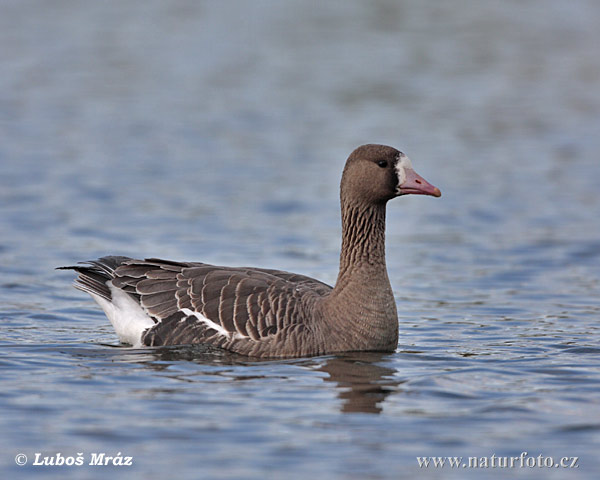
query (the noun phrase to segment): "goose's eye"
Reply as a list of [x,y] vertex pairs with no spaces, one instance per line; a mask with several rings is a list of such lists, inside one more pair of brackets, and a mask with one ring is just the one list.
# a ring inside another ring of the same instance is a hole
[[381,160],[377,163],[379,167],[383,168],[387,168],[388,166],[388,162],[385,160]]

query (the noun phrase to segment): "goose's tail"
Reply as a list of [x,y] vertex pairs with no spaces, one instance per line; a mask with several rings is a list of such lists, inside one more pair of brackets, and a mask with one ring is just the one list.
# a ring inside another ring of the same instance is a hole
[[142,336],[147,329],[154,326],[155,322],[141,306],[138,298],[113,285],[112,281],[115,277],[115,270],[124,263],[132,260],[131,258],[122,256],[107,256],[96,260],[85,262],[72,266],[58,267],[58,269],[74,270],[79,274],[74,283],[74,287],[91,295],[108,317],[121,341],[137,347],[142,345]]

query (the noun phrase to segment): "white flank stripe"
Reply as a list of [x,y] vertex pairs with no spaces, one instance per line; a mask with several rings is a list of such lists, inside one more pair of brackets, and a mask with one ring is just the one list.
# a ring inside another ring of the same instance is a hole
[[192,310],[188,308],[184,308],[179,311],[188,317],[192,316],[201,322],[205,324],[210,328],[214,330],[219,334],[227,337],[236,339],[241,338],[247,338],[244,336],[237,332],[232,333],[228,331],[220,325],[216,323],[204,316],[200,313]]

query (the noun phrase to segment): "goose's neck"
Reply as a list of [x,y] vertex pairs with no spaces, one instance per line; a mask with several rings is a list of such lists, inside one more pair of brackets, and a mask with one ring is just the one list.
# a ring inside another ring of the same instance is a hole
[[342,202],[342,244],[340,258],[340,268],[336,288],[344,288],[356,280],[363,281],[369,277],[373,280],[381,280],[383,275],[388,284],[385,257],[385,221],[386,211],[385,204],[365,205]]
[[343,333],[348,342],[357,342],[357,348],[379,350],[392,350],[396,348],[398,331],[397,314],[396,306],[387,272],[385,258],[385,204],[366,205],[347,203],[342,198],[342,244],[339,275],[335,286],[326,302],[326,314],[350,320],[351,327]]

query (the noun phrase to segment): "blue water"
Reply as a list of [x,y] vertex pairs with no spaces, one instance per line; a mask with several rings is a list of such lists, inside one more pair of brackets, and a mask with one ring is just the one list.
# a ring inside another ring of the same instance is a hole
[[[600,135],[600,4],[594,0],[551,1],[361,2],[216,2],[208,1],[52,2],[9,0],[0,3],[0,472],[1,478],[127,478],[290,479],[507,478],[595,478],[600,468]],[[355,146],[366,142],[388,143],[408,153],[417,171],[444,192],[441,199],[411,197],[394,200],[388,207],[387,262],[399,310],[400,345],[394,354],[360,354],[259,362],[200,347],[133,349],[121,346],[105,317],[89,297],[71,288],[72,274],[53,268],[110,254],[280,268],[335,282],[340,240],[338,185],[345,158]],[[578,468],[419,468],[416,456],[513,457],[524,453],[529,457],[578,457]],[[132,457],[133,466],[89,466],[92,454],[119,455]],[[83,458],[83,466],[35,466],[35,455]],[[15,464],[18,453],[28,457],[25,467]]]

